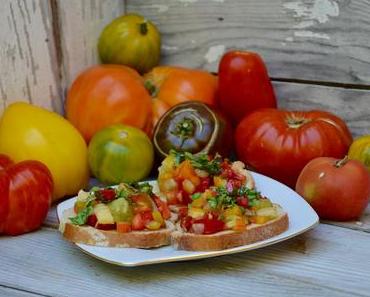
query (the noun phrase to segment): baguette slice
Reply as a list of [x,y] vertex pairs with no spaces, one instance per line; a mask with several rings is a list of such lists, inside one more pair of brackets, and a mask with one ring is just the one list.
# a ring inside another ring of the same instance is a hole
[[69,209],[64,212],[63,219],[60,224],[59,230],[67,240],[76,243],[107,247],[124,247],[149,249],[170,244],[170,235],[173,229],[170,224],[165,228],[153,231],[134,231],[126,233],[120,233],[114,230],[102,230],[89,226],[79,226],[72,224],[68,218],[74,215],[73,209]]
[[246,227],[245,231],[239,232],[229,230],[207,235],[190,233],[185,232],[178,230],[171,233],[171,244],[177,249],[192,251],[207,251],[222,250],[239,246],[250,244],[273,237],[287,230],[289,225],[289,221],[287,213],[281,211],[277,218],[264,224],[251,224]]

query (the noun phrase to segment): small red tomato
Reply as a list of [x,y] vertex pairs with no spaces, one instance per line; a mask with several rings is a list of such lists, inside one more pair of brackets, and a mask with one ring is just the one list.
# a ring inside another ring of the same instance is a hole
[[244,116],[260,108],[276,108],[277,104],[273,88],[271,83],[264,63],[262,59],[257,53],[245,51],[230,51],[223,56],[220,62],[218,71],[219,77],[219,105],[226,115],[236,126]]
[[248,198],[247,198],[243,196],[239,196],[241,197],[237,197],[236,202],[239,206],[246,208],[248,207],[249,203]]
[[116,195],[115,191],[113,190],[115,189],[103,189],[99,191],[99,193],[102,199],[106,201],[111,201],[115,199]]
[[347,158],[340,160],[327,157],[321,157],[313,160],[306,165],[302,171],[297,181],[296,187],[296,191],[305,198],[318,214],[323,219],[342,221],[355,219],[359,217],[367,206],[370,196],[370,176],[365,166],[357,160],[347,160]]
[[0,169],[0,232],[9,235],[18,235],[32,231],[40,227],[46,216],[51,203],[53,188],[53,182],[51,174],[47,167],[43,163],[36,161],[23,161],[19,163],[13,164],[10,159],[1,155],[0,157],[2,169]]

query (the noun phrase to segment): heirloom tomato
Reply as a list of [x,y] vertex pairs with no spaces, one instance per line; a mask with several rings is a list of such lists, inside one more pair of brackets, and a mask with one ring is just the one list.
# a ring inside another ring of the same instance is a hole
[[345,123],[338,117],[328,112],[320,111],[308,111],[297,112],[273,109],[263,109],[252,113],[241,121],[236,130],[235,138],[237,154],[240,160],[244,162],[258,172],[267,175],[288,185],[294,187],[299,174],[305,165],[311,160],[317,157],[326,156],[337,158],[343,157],[346,153],[352,141],[352,137],[350,132]]
[[81,133],[88,143],[92,136],[101,129],[110,125],[117,124],[127,124],[145,130],[151,123],[151,98],[144,86],[143,81],[139,74],[134,70],[128,67],[121,65],[99,65],[88,69],[79,75],[72,85],[68,93],[66,101],[66,117]]
[[359,217],[367,206],[370,196],[370,176],[365,166],[360,162],[356,160],[348,160],[347,157],[341,160],[325,157],[321,157],[310,161],[304,168],[299,176],[296,186],[296,191],[306,199],[307,201],[315,210],[322,219],[337,220],[342,221],[355,219]]
[[94,176],[106,184],[117,184],[121,182],[136,182],[146,177],[150,172],[153,165],[154,157],[154,152],[152,144],[150,140],[146,134],[137,128],[118,124],[103,129],[96,133],[89,144],[88,151],[88,157],[91,170]]
[[108,64],[121,64],[129,66],[135,69],[141,73],[144,73],[148,71],[159,63],[161,43],[160,40],[160,34],[155,25],[140,15],[134,14],[126,14],[126,15],[118,17],[105,27],[99,38],[98,49],[100,57],[103,63]]
[[219,78],[219,105],[229,119],[236,125],[237,125],[244,116],[260,108],[275,108],[277,105],[273,88],[271,83],[264,63],[262,59],[257,53],[245,51],[230,51],[223,56],[219,64],[219,68],[218,72]]
[[86,143],[80,134],[71,123],[58,114],[27,103],[19,102],[9,105],[3,114],[0,123],[0,153],[4,153],[16,162],[27,160],[37,160],[45,164],[52,174],[54,183],[54,188],[53,201],[67,195],[77,194],[78,190],[86,186],[89,178]]
[[[152,95],[152,97],[165,103],[163,104],[153,105],[154,112],[153,113],[158,115],[154,119],[153,127],[156,123],[156,122],[164,112],[174,105],[187,101],[199,101],[207,104],[211,106],[215,106],[217,93],[217,77],[206,71],[186,68],[173,66],[159,66],[152,69],[152,71],[144,75],[145,85]],[[157,108],[161,105],[161,109]]]
[[46,216],[51,202],[53,190],[53,182],[51,174],[47,167],[40,162],[27,160],[14,164],[7,156],[0,154],[0,161],[1,165],[0,172],[0,234],[17,235],[32,231],[40,227]]
[[364,135],[355,140],[350,147],[349,151],[348,156],[351,159],[358,160],[364,164],[367,168],[370,173],[370,135]]

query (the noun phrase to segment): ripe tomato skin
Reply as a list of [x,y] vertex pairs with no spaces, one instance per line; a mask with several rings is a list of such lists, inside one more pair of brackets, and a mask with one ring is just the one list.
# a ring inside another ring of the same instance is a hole
[[322,111],[315,111],[299,112],[271,109],[263,109],[254,112],[242,120],[238,126],[235,133],[236,149],[239,159],[259,172],[282,182],[294,188],[297,179],[299,174],[305,165],[311,160],[315,158],[324,156],[338,158],[342,158],[346,153],[352,141],[352,136],[346,125],[341,119],[330,113]]
[[87,143],[95,133],[105,127],[115,124],[125,124],[145,130],[151,122],[151,98],[144,86],[143,81],[139,74],[134,70],[128,67],[121,65],[98,65],[90,68],[81,73],[73,83],[68,92],[65,109],[67,119],[81,132]]
[[51,174],[47,167],[39,161],[23,161],[19,163],[12,164],[0,171],[0,183],[1,187],[0,194],[0,209],[3,208],[4,201],[6,212],[0,216],[0,233],[11,235],[18,235],[32,231],[40,227],[46,216],[51,203],[53,188],[53,182]]
[[344,165],[340,166],[335,166],[339,160],[334,158],[322,157],[313,160],[306,165],[302,171],[297,181],[296,187],[296,191],[306,199],[322,219],[336,220],[340,221],[356,219],[360,216],[368,204],[370,196],[370,176],[366,168],[361,162],[354,160],[344,161]]
[[277,106],[275,94],[264,63],[262,59],[257,53],[245,51],[230,51],[224,55],[221,59],[218,72],[219,76],[219,103],[220,109],[224,111],[227,116],[236,126],[243,117],[255,110],[262,108],[276,108]]

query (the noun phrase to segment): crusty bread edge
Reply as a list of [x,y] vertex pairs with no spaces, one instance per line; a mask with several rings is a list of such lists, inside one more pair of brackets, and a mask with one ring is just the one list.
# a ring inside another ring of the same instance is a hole
[[289,225],[289,219],[287,213],[282,213],[278,218],[261,225],[254,224],[247,226],[246,230],[241,232],[231,231],[225,231],[213,234],[207,235],[190,233],[186,233],[181,231],[175,231],[171,233],[171,244],[177,249],[192,251],[211,251],[222,250],[239,246],[250,244],[270,238],[282,233],[288,229]]
[[114,230],[102,230],[89,226],[78,226],[73,224],[69,221],[69,217],[73,216],[73,209],[69,209],[63,212],[63,218],[60,224],[60,231],[66,239],[74,243],[78,243],[96,246],[107,247],[141,248],[146,249],[169,245],[170,243],[170,235],[173,229],[170,225],[162,229],[154,231],[134,231],[126,233],[120,233]]

